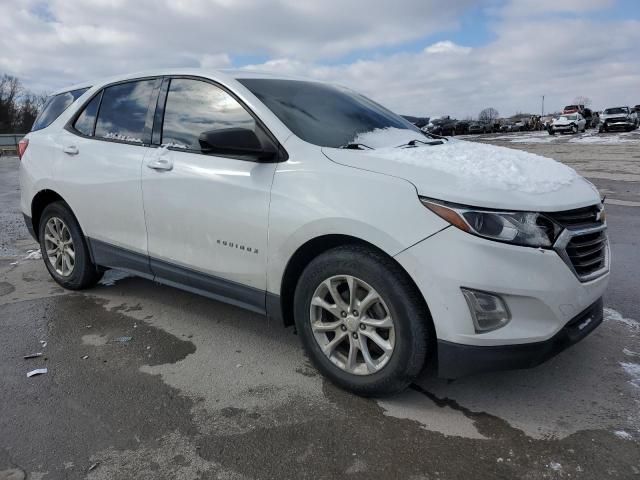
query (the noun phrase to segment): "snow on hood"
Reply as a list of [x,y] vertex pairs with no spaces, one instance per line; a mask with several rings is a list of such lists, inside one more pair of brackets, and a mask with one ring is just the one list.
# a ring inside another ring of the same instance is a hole
[[412,140],[420,140],[425,141],[424,135],[419,132],[407,129],[400,129],[391,127],[382,129],[379,128],[369,132],[361,133],[355,136],[351,143],[356,143],[365,145],[376,149],[386,147],[395,147],[406,144]]
[[571,168],[552,159],[514,149],[472,142],[450,139],[441,145],[400,148],[396,147],[420,136],[408,130],[396,132],[386,129],[359,135],[353,141],[370,146],[376,150],[322,149],[328,157],[338,163],[403,178],[413,183],[421,195],[471,205],[495,208],[527,209],[536,208],[543,211],[568,209],[598,203],[599,196],[594,186],[582,178]]

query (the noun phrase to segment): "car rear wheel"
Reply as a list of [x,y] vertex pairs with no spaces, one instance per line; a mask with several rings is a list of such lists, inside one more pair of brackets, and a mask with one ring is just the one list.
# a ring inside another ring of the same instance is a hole
[[99,281],[103,273],[97,266],[92,263],[86,241],[77,221],[68,206],[63,202],[54,202],[45,208],[40,218],[39,227],[39,237],[42,255],[46,267],[50,274],[56,282],[65,288],[75,290],[91,287]]
[[300,278],[296,290],[294,303],[296,327],[307,353],[317,368],[338,386],[364,396],[388,395],[406,388],[421,370],[425,362],[430,321],[428,311],[415,287],[396,263],[380,252],[362,246],[345,246],[333,249],[314,259],[306,268]]

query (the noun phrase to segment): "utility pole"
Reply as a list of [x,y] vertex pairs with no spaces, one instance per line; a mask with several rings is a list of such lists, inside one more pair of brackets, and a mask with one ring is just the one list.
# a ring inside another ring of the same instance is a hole
[[546,96],[542,95],[542,112],[541,116],[544,117],[544,101],[545,97]]

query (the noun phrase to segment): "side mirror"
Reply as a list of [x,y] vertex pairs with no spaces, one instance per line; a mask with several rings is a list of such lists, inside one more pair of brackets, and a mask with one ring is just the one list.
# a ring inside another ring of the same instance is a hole
[[253,129],[237,128],[228,128],[226,129],[218,129],[204,132],[199,136],[198,140],[203,153],[227,155],[234,155],[251,157],[260,161],[274,161],[278,155],[278,149],[269,139],[261,142]]

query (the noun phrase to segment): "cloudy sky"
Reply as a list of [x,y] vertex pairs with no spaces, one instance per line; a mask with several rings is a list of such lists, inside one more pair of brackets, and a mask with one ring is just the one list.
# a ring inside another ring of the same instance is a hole
[[640,0],[394,0],[98,0],[0,0],[0,72],[18,76],[27,87],[41,92],[100,77],[158,67],[198,67],[263,69],[334,81],[356,89],[400,113],[433,116],[448,114],[460,118],[476,115],[483,107],[494,106],[502,115],[540,111],[542,94],[546,96],[545,109],[557,110],[580,94],[592,98],[596,109],[612,105],[640,104]]

